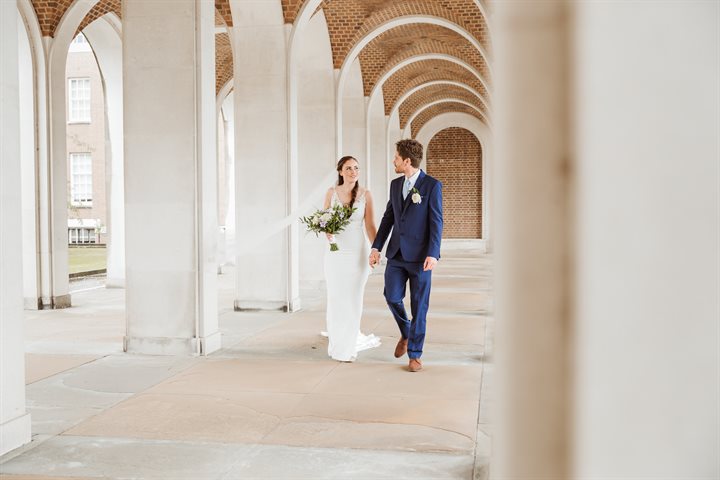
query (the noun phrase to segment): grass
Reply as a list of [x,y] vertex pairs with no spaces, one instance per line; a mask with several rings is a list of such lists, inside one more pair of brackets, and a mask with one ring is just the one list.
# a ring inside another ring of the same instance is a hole
[[87,247],[69,246],[69,273],[75,273],[106,269],[107,265],[106,256],[106,248],[102,246]]

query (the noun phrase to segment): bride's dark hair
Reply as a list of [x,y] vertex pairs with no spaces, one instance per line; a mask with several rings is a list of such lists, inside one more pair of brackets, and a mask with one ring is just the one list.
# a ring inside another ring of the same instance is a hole
[[[344,183],[344,179],[340,173],[342,170],[343,166],[347,161],[351,160],[358,161],[354,157],[350,156],[343,156],[338,162],[337,166],[338,176],[338,185],[342,185]],[[356,199],[359,186],[359,181],[357,181],[351,192],[351,198],[349,206],[352,207]]]

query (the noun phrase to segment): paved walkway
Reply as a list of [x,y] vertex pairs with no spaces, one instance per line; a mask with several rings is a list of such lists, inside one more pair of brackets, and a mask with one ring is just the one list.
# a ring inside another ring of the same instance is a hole
[[446,251],[434,275],[423,372],[407,373],[407,359],[396,360],[392,354],[399,334],[382,298],[382,270],[372,274],[366,291],[363,330],[382,337],[382,347],[361,353],[354,364],[339,363],[326,358],[327,340],[318,334],[324,327],[323,292],[307,292],[301,313],[232,312],[232,270],[220,276],[220,322],[224,349],[207,357],[164,357],[123,354],[121,350],[124,330],[123,290],[103,288],[74,293],[72,310],[26,312],[27,358],[27,403],[33,419],[33,443],[0,458],[0,476],[3,480],[112,478],[165,479],[404,479],[486,479],[491,445],[488,435],[489,381],[492,365],[487,363],[492,331],[490,282],[492,266],[490,257],[467,250]]

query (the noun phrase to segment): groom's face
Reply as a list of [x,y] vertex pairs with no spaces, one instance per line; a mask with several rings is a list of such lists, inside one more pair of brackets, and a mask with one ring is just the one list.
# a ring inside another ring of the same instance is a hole
[[395,173],[405,173],[409,165],[411,165],[411,159],[403,159],[397,151],[396,151],[394,156],[393,163],[395,169]]

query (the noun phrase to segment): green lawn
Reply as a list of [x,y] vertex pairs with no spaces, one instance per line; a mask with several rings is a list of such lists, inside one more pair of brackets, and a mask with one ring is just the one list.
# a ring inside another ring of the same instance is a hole
[[74,273],[105,269],[107,265],[106,258],[106,249],[104,246],[90,247],[85,247],[69,246],[69,273]]

